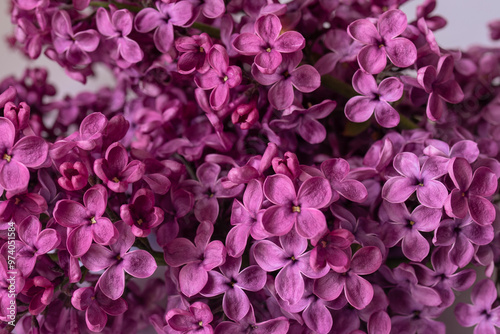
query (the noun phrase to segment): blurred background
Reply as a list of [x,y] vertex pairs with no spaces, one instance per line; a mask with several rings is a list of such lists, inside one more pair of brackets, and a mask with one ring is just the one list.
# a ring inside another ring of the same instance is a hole
[[[494,42],[490,40],[487,25],[491,20],[500,18],[500,0],[438,0],[437,9],[433,12],[442,16],[448,21],[448,25],[443,29],[436,32],[435,36],[439,45],[444,48],[463,49],[473,45],[492,46],[500,47],[500,41]],[[9,10],[9,0],[0,0],[0,80],[9,75],[21,76],[26,67],[46,67],[49,71],[49,80],[58,90],[58,96],[62,97],[67,94],[74,94],[85,90],[96,91],[101,87],[113,84],[114,80],[110,72],[104,67],[96,67],[97,78],[89,78],[87,85],[81,84],[69,78],[59,66],[42,55],[39,59],[32,61],[28,59],[19,51],[10,49],[5,36],[12,34],[13,28],[10,21]],[[472,328],[463,328],[457,323],[453,314],[453,307],[450,307],[439,319],[447,324],[447,334],[464,334],[473,333]],[[416,18],[416,7],[424,2],[422,0],[410,0],[400,8],[407,14],[409,23]],[[467,292],[457,293],[457,302],[470,303],[470,288]],[[484,278],[483,274],[478,272],[478,280]]]

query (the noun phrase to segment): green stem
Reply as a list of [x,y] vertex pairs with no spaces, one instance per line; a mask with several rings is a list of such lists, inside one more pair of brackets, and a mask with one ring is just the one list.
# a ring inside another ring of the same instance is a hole
[[197,180],[196,174],[191,166],[191,165],[182,155],[175,153],[173,156],[181,161],[184,165],[185,166],[188,173],[193,180]]
[[132,5],[129,5],[112,1],[113,2],[101,1],[91,1],[88,6],[95,7],[109,8],[109,5],[112,4],[118,8],[119,9],[126,9],[132,12],[139,12],[143,7],[136,6]]
[[217,39],[220,39],[220,30],[209,25],[202,23],[198,22],[194,22],[191,27],[206,33],[210,36]]

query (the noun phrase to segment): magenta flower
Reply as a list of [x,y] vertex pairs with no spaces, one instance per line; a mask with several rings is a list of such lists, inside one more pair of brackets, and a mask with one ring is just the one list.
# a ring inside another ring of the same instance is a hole
[[320,75],[315,68],[310,65],[304,65],[297,67],[301,61],[303,56],[301,51],[282,55],[282,61],[273,74],[265,74],[259,71],[256,65],[252,65],[252,75],[261,85],[272,85],[268,94],[268,98],[271,105],[278,110],[286,109],[292,105],[294,98],[294,88],[304,93],[310,93],[319,88],[321,81]]
[[312,238],[323,232],[326,228],[326,220],[324,214],[319,210],[327,205],[330,201],[332,197],[332,193],[331,188],[326,179],[319,177],[313,177],[307,180],[302,184],[297,193],[291,179],[284,175],[277,174],[267,177],[263,187],[266,198],[275,205],[268,208],[263,214],[262,221],[265,230],[273,235],[280,236],[287,234],[295,226],[298,234],[305,238]]
[[332,202],[337,201],[341,196],[351,201],[361,203],[367,198],[368,194],[366,187],[359,181],[353,179],[349,179],[348,176],[350,169],[349,163],[345,160],[340,158],[325,160],[320,167],[325,177],[330,183],[332,190]]
[[99,287],[82,287],[73,292],[71,299],[71,304],[77,309],[81,311],[85,311],[85,318],[88,329],[94,332],[101,332],[107,324],[107,315],[116,316],[124,313],[129,308],[125,300],[121,298],[114,300],[110,299],[102,293]]
[[[4,106],[4,117],[8,118],[14,125],[17,130],[23,130],[29,126],[31,108],[24,102],[18,103],[20,104],[16,106],[13,102],[7,102]],[[0,100],[2,96],[1,95],[5,94],[5,98],[10,98],[9,90],[0,95]]]
[[324,276],[329,272],[330,267],[324,267],[317,271],[313,270],[310,265],[310,252],[306,252],[308,243],[306,239],[298,234],[294,229],[287,234],[279,237],[279,245],[267,240],[260,241],[255,244],[252,249],[253,255],[258,265],[265,271],[270,272],[281,269],[276,277],[275,284],[276,291],[280,297],[291,305],[296,304],[303,296],[305,289],[304,276],[311,278],[319,278]]
[[450,158],[458,157],[466,159],[471,165],[478,157],[480,152],[479,151],[478,144],[473,141],[469,140],[461,140],[455,143],[451,148],[447,143],[440,140],[430,139],[426,141],[426,146],[422,152],[428,156],[440,156]]
[[420,205],[413,210],[411,214],[404,203],[394,204],[384,202],[385,206],[385,210],[389,220],[388,224],[384,225],[385,236],[384,241],[387,247],[392,248],[401,241],[403,254],[412,261],[419,262],[423,260],[428,254],[430,249],[429,242],[422,236],[420,232],[431,232],[438,228],[441,220],[442,210],[438,209],[430,208]]
[[0,204],[0,223],[6,223],[13,221],[20,224],[24,219],[30,215],[34,215],[37,216],[46,211],[48,207],[46,200],[40,194],[30,193],[14,194],[10,192],[7,192],[7,200],[1,201]]
[[178,60],[178,71],[182,74],[190,74],[196,70],[200,73],[205,73],[210,69],[210,65],[208,61],[208,52],[211,48],[213,43],[208,34],[204,33],[198,35],[179,37],[175,42],[176,51],[182,52]]
[[193,14],[192,4],[188,1],[180,1],[172,3],[168,3],[156,1],[155,5],[157,9],[151,8],[142,9],[135,17],[135,27],[138,32],[145,33],[154,30],[154,43],[157,49],[163,53],[168,53],[174,42],[174,26],[185,27],[190,20]]
[[120,67],[126,68],[131,64],[136,63],[142,60],[144,56],[144,54],[138,43],[127,36],[131,33],[133,25],[133,15],[126,9],[117,10],[110,14],[104,8],[100,7],[97,11],[96,18],[97,27],[100,33],[106,37],[106,40],[110,45],[109,49],[111,58],[115,60]]
[[492,225],[481,225],[477,224],[471,220],[470,216],[467,215],[464,219],[447,219],[442,221],[436,231],[433,241],[435,245],[442,246],[447,246],[449,258],[451,263],[461,268],[470,263],[475,253],[475,245],[486,245],[493,241],[494,235],[494,230]]
[[169,310],[165,317],[168,324],[176,333],[187,334],[213,334],[213,329],[210,323],[213,319],[213,314],[209,307],[205,304],[201,302],[196,302],[190,305],[188,310],[174,309]]
[[28,309],[30,313],[34,316],[38,315],[43,312],[48,305],[50,305],[54,296],[54,284],[46,278],[41,276],[37,276],[32,279],[27,280],[22,293],[31,299],[29,305]]
[[179,283],[181,292],[187,296],[191,297],[200,292],[205,286],[208,280],[208,274],[207,272],[225,263],[226,251],[222,242],[217,240],[210,242],[211,237],[214,229],[210,222],[205,221],[199,224],[196,236],[193,243],[187,239],[183,238],[178,238],[167,244],[164,249],[165,262],[172,267],[178,267],[185,265],[179,272]]
[[254,27],[255,33],[251,33],[245,32],[239,35],[233,42],[233,47],[240,53],[244,55],[255,55],[254,63],[260,72],[267,74],[273,74],[282,62],[282,53],[292,53],[300,50],[305,47],[305,39],[301,34],[295,31],[287,31],[280,35],[282,28],[281,22],[275,14],[261,15],[255,22]]
[[241,319],[235,323],[234,322],[226,321],[219,323],[215,330],[215,334],[224,334],[228,333],[243,334],[284,334],[289,333],[288,331],[290,324],[288,319],[282,316],[258,323],[256,321],[253,307],[251,304],[248,313]]
[[312,243],[314,247],[311,252],[310,259],[310,264],[313,269],[317,271],[328,265],[335,271],[341,271],[343,268],[348,267],[350,260],[350,256],[347,251],[355,239],[352,233],[345,229],[337,229],[327,233],[320,239],[318,241],[314,240]]
[[389,179],[384,185],[382,192],[382,197],[390,203],[401,203],[405,201],[416,191],[419,202],[425,206],[431,208],[442,208],[448,194],[446,187],[436,179],[447,173],[448,159],[441,157],[431,157],[427,159],[421,169],[418,157],[414,154],[409,152],[402,152],[395,156],[393,163],[395,170],[402,176],[396,176]]
[[74,201],[65,199],[57,202],[53,214],[56,221],[61,225],[71,229],[68,233],[66,244],[68,250],[73,257],[80,257],[86,253],[91,246],[93,240],[100,245],[110,245],[116,238],[118,233],[116,228],[109,219],[103,216],[106,209],[108,194],[106,188],[101,185],[95,185],[84,193],[83,200],[84,205]]
[[30,177],[28,168],[36,168],[41,166],[46,161],[48,154],[49,146],[42,138],[35,136],[26,136],[16,141],[16,129],[13,123],[8,119],[4,117],[0,117],[0,132],[2,135],[0,138],[0,186],[6,190],[20,190],[27,187]]
[[264,197],[261,182],[253,179],[248,184],[243,197],[243,203],[236,199],[234,199],[231,216],[231,225],[235,226],[227,233],[226,242],[227,252],[230,257],[240,257],[244,251],[250,234],[254,240],[260,240],[269,236],[262,226],[262,215],[264,211],[261,208]]
[[331,73],[335,68],[338,63],[344,63],[354,61],[362,45],[358,41],[353,41],[345,30],[341,29],[329,29],[324,36],[324,43],[326,48],[332,52],[324,54],[314,65],[320,74],[323,75]]
[[205,90],[212,90],[209,100],[211,107],[215,110],[221,110],[229,101],[229,90],[239,85],[242,80],[242,72],[240,67],[236,66],[229,66],[229,58],[226,50],[223,46],[216,44],[211,47],[208,53],[208,61],[211,67],[206,73],[200,73],[195,78],[195,82],[197,86]]
[[137,160],[129,161],[128,153],[123,145],[119,143],[114,143],[107,148],[104,158],[95,160],[94,165],[94,170],[97,176],[106,184],[108,188],[114,192],[125,192],[127,189],[129,184],[139,181],[143,176],[145,172],[145,164]]
[[371,246],[361,248],[355,253],[351,260],[350,267],[346,273],[339,273],[331,271],[325,276],[315,281],[314,286],[314,293],[319,297],[328,301],[336,299],[344,291],[348,302],[355,308],[360,310],[366,307],[372,300],[374,293],[371,283],[359,275],[366,275],[376,272],[383,262],[381,251],[377,247]]
[[375,113],[375,118],[380,125],[387,128],[395,127],[399,124],[400,118],[398,112],[388,103],[398,101],[402,96],[404,89],[403,84],[399,79],[392,77],[384,79],[378,87],[374,78],[371,74],[364,73],[362,70],[358,70],[353,77],[353,88],[364,96],[355,96],[348,101],[345,107],[345,114],[347,118],[353,122],[363,122],[368,120]]
[[70,191],[75,191],[83,189],[87,185],[88,181],[89,174],[85,165],[82,162],[78,161],[73,163],[69,162],[64,162],[59,166],[59,170],[62,176],[58,178],[58,184],[64,189]]
[[164,212],[161,208],[155,206],[155,198],[153,193],[150,189],[141,188],[133,196],[131,204],[123,204],[120,208],[120,216],[125,223],[131,226],[132,233],[137,237],[147,237],[150,233],[152,228],[156,227],[163,222]]
[[226,9],[225,4],[223,0],[189,0],[194,6],[193,12],[193,16],[190,21],[196,20],[198,17],[200,12],[207,18],[214,19],[219,17],[224,13]]
[[497,188],[497,183],[498,177],[487,167],[482,166],[478,168],[472,174],[472,169],[468,161],[463,158],[454,158],[450,160],[449,169],[449,174],[452,181],[456,188],[452,190],[446,199],[445,204],[445,209],[447,214],[452,217],[463,218],[469,214],[474,221],[480,225],[487,225],[492,223],[496,216],[495,206],[486,198],[494,194]]
[[417,51],[415,46],[409,39],[402,37],[396,37],[404,32],[407,26],[407,19],[405,14],[399,9],[394,9],[386,12],[379,16],[376,28],[372,22],[367,19],[360,19],[355,21],[348,26],[347,30],[350,36],[357,41],[365,45],[360,51],[358,55],[358,62],[361,69],[370,74],[377,74],[383,71],[386,66],[388,57],[395,66],[404,68],[414,64],[417,58]]
[[477,324],[474,330],[474,334],[495,334],[500,326],[500,306],[492,308],[494,303],[497,299],[498,295],[495,283],[489,279],[484,279],[475,285],[471,294],[471,298],[473,305],[460,303],[455,307],[455,315],[459,324],[465,327],[470,327]]
[[42,229],[42,225],[36,216],[27,216],[17,227],[17,232],[20,240],[16,246],[17,252],[17,259],[16,267],[19,268],[25,277],[29,277],[35,266],[37,259],[37,257],[47,253],[57,247],[61,240],[59,235],[56,230],[48,228]]
[[90,248],[81,259],[84,266],[91,271],[97,271],[105,269],[104,273],[100,277],[97,284],[104,295],[113,300],[116,300],[122,296],[125,288],[125,272],[136,278],[145,278],[149,277],[155,272],[157,265],[152,255],[146,251],[142,250],[129,251],[134,243],[135,239],[130,227],[122,221],[118,221],[115,225],[119,235],[116,242],[110,245],[111,250],[99,244],[92,244]]
[[59,10],[52,16],[52,37],[55,49],[60,54],[64,54],[68,62],[74,65],[85,65],[91,63],[91,59],[88,53],[96,50],[100,41],[98,32],[92,29],[79,32],[75,34],[73,31],[71,19],[68,13],[63,10]]
[[249,299],[243,290],[253,291],[255,292],[261,290],[265,285],[267,280],[267,276],[266,272],[256,265],[249,266],[240,272],[241,264],[242,260],[241,257],[235,258],[227,257],[225,263],[220,266],[221,273],[214,271],[209,271],[207,283],[200,293],[202,296],[211,297],[224,293],[222,305],[225,314],[230,320],[239,321],[247,314],[250,309],[251,304]]

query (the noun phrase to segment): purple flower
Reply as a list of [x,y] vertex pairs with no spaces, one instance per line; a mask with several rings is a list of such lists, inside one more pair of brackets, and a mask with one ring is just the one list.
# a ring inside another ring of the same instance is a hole
[[179,281],[180,289],[186,296],[191,297],[200,292],[208,282],[208,274],[207,272],[225,263],[226,251],[222,242],[217,240],[210,242],[211,237],[214,229],[210,222],[205,221],[199,224],[196,236],[193,243],[187,239],[183,238],[178,238],[167,244],[164,249],[165,262],[172,267],[178,267],[185,265],[179,272]]
[[339,29],[329,29],[324,36],[324,43],[326,48],[332,52],[324,54],[315,64],[315,67],[321,75],[324,75],[332,72],[338,63],[343,63],[350,62],[356,59],[358,52],[362,45],[356,41],[354,43],[345,30]]
[[445,101],[454,104],[460,103],[464,98],[464,94],[461,88],[453,77],[454,61],[452,55],[447,55],[440,58],[437,67],[437,69],[431,65],[420,68],[417,75],[417,81],[422,88],[429,96],[426,111],[428,119],[435,121],[440,119],[446,109]]
[[313,177],[307,180],[302,184],[297,193],[291,179],[284,175],[277,174],[267,177],[263,187],[266,198],[275,205],[272,206],[265,211],[262,218],[262,223],[265,230],[273,235],[280,236],[287,234],[295,226],[298,234],[305,238],[311,238],[323,232],[326,228],[326,220],[324,214],[319,210],[327,205],[330,201],[332,197],[332,193],[331,188],[326,179],[319,177]]
[[471,294],[471,298],[473,305],[461,303],[458,304],[455,309],[455,315],[459,324],[465,327],[470,327],[477,324],[474,330],[474,334],[495,334],[498,330],[494,328],[500,328],[500,305],[492,309],[492,306],[497,299],[497,290],[494,282],[489,279],[484,279],[475,285]]
[[389,179],[384,185],[382,191],[382,198],[391,203],[401,203],[405,201],[416,191],[419,202],[425,206],[431,208],[442,208],[448,194],[446,187],[436,179],[447,173],[448,159],[441,157],[431,157],[427,159],[421,169],[418,157],[414,154],[409,152],[402,152],[395,156],[393,163],[394,169],[402,176],[396,176]]
[[248,313],[236,323],[228,321],[221,322],[215,329],[215,334],[225,334],[229,333],[238,334],[284,334],[288,333],[289,325],[288,319],[282,316],[258,323],[256,321],[253,307],[251,304]]
[[353,122],[363,122],[368,120],[375,113],[375,118],[380,125],[387,128],[395,127],[399,124],[400,118],[398,112],[388,103],[398,101],[402,96],[404,90],[403,83],[398,79],[394,77],[390,77],[383,80],[378,87],[373,76],[362,71],[358,70],[353,77],[353,88],[364,96],[355,96],[348,101],[345,107],[345,114],[347,118]]
[[41,276],[37,276],[32,279],[27,280],[24,286],[22,294],[30,298],[28,310],[34,316],[36,316],[43,312],[48,305],[50,305],[54,296],[54,289],[55,285],[50,281],[46,278]]
[[190,21],[196,20],[198,18],[200,11],[206,17],[212,19],[218,18],[225,12],[226,8],[223,0],[188,0],[193,4],[194,8],[193,12],[193,16]]
[[366,187],[360,182],[356,180],[347,178],[350,170],[349,164],[346,160],[339,158],[326,160],[319,166],[325,177],[330,183],[332,190],[332,202],[337,201],[341,196],[351,201],[361,203],[367,198],[368,194]]
[[10,192],[7,192],[7,200],[1,201],[0,204],[0,223],[6,223],[13,221],[20,224],[28,215],[35,215],[37,216],[46,211],[48,207],[46,200],[40,194],[30,193],[14,194]]
[[350,36],[357,41],[365,45],[360,51],[358,55],[358,63],[362,70],[371,74],[377,74],[383,71],[386,66],[388,57],[395,66],[403,68],[414,64],[417,58],[417,51],[415,45],[409,40],[403,37],[396,37],[404,32],[407,26],[407,20],[406,15],[400,10],[394,9],[386,12],[379,16],[376,28],[372,22],[367,19],[360,19],[355,21],[348,26],[347,30]]
[[198,74],[195,78],[195,82],[197,86],[205,90],[212,90],[209,100],[210,102],[210,106],[215,110],[220,110],[226,106],[229,101],[229,90],[239,85],[242,79],[242,72],[240,67],[236,66],[229,66],[229,58],[226,49],[222,46],[218,44],[212,46],[208,53],[208,61],[211,67],[207,72]]
[[276,278],[275,285],[276,291],[280,297],[291,305],[296,304],[303,296],[305,289],[304,276],[311,278],[316,278],[323,277],[329,271],[329,267],[324,267],[317,272],[312,269],[310,265],[310,252],[305,252],[308,244],[306,239],[292,229],[288,234],[279,237],[279,246],[268,240],[259,241],[252,248],[253,255],[258,265],[264,270],[269,272],[281,269]]
[[100,7],[97,11],[96,18],[97,27],[100,33],[106,37],[106,40],[110,45],[108,49],[111,52],[110,57],[115,60],[120,67],[126,68],[131,64],[136,63],[142,60],[144,56],[143,52],[138,43],[127,36],[131,33],[133,25],[133,15],[126,9],[117,10],[110,14],[104,8]]
[[198,35],[179,37],[175,42],[176,51],[182,52],[178,60],[178,71],[182,74],[190,74],[196,70],[200,73],[205,73],[210,69],[210,65],[208,61],[208,52],[211,48],[213,43],[208,34],[204,33]]
[[[4,116],[10,120],[14,125],[17,130],[23,130],[29,126],[30,116],[30,107],[24,102],[18,103],[20,104],[16,106],[13,102],[7,102],[4,106]],[[9,99],[10,95],[8,91],[1,94],[6,95],[5,97]]]
[[115,224],[119,234],[116,242],[110,245],[111,250],[101,245],[96,244],[92,244],[90,248],[81,259],[84,266],[91,271],[97,271],[105,269],[104,273],[100,277],[97,284],[104,295],[113,300],[116,300],[122,296],[125,288],[125,272],[136,278],[146,278],[151,276],[155,271],[157,267],[156,263],[152,255],[143,250],[129,251],[134,243],[135,239],[130,227],[121,220]]
[[27,216],[17,227],[17,232],[20,240],[16,246],[17,252],[17,259],[16,267],[20,269],[24,276],[28,277],[34,269],[37,259],[37,257],[47,253],[57,247],[61,240],[59,235],[56,230],[48,228],[42,229],[42,225],[36,216]]
[[118,232],[116,228],[109,219],[103,216],[106,209],[108,194],[106,188],[101,185],[95,185],[84,193],[83,200],[84,205],[74,201],[65,199],[57,202],[53,211],[54,218],[60,225],[72,229],[68,233],[66,245],[68,250],[73,257],[80,257],[86,253],[91,246],[93,240],[100,245],[109,245],[115,240]]
[[494,194],[497,188],[497,183],[498,177],[487,167],[482,166],[478,168],[472,174],[472,169],[468,161],[463,158],[454,158],[450,160],[448,169],[450,177],[456,188],[452,190],[446,199],[445,204],[445,209],[447,214],[452,217],[463,218],[469,214],[474,221],[480,225],[487,225],[492,223],[496,216],[495,206],[486,198]]
[[473,163],[478,157],[480,152],[478,146],[478,144],[473,141],[469,140],[461,140],[455,143],[451,148],[447,143],[440,140],[430,139],[426,141],[426,146],[423,151],[423,153],[429,156],[440,156],[450,158],[458,157],[466,159],[469,163]]
[[441,220],[442,210],[438,209],[430,208],[420,205],[413,210],[411,215],[404,203],[394,204],[384,202],[384,206],[386,213],[390,220],[384,227],[385,236],[384,241],[387,247],[393,247],[400,241],[402,241],[402,250],[404,255],[412,261],[419,262],[423,260],[428,254],[430,249],[429,242],[422,236],[420,232],[431,232],[438,228]]
[[110,299],[102,293],[99,287],[82,287],[73,292],[71,299],[71,304],[77,309],[81,311],[85,311],[85,318],[87,326],[92,332],[101,332],[107,324],[107,315],[116,316],[124,313],[129,308],[125,300],[121,298],[114,300]]
[[294,87],[301,92],[306,93],[310,93],[319,88],[321,79],[319,74],[315,68],[310,65],[304,65],[297,67],[301,61],[303,56],[301,51],[282,55],[282,61],[273,74],[264,74],[260,72],[256,65],[252,65],[252,75],[261,85],[272,85],[268,94],[268,98],[271,105],[278,110],[286,109],[292,105],[294,98]]
[[178,333],[185,334],[213,334],[213,329],[210,323],[213,319],[213,314],[209,307],[205,304],[201,302],[196,302],[189,306],[189,310],[173,309],[169,310],[166,315],[166,320],[169,326]]
[[123,204],[120,208],[120,216],[125,223],[131,226],[132,233],[137,237],[147,237],[150,233],[152,228],[156,227],[163,222],[164,214],[162,209],[154,206],[155,202],[155,198],[153,193],[150,189],[141,188],[133,196],[131,204]]
[[16,129],[13,123],[8,119],[4,117],[0,117],[0,132],[2,135],[0,138],[0,186],[7,190],[20,190],[27,187],[30,177],[28,168],[36,168],[41,166],[47,160],[49,146],[42,138],[35,136],[26,136],[16,141]]
[[267,279],[267,273],[256,265],[251,265],[240,272],[241,263],[242,261],[241,257],[235,258],[227,257],[225,263],[219,267],[221,272],[211,271],[208,272],[208,279],[207,283],[200,293],[202,295],[208,297],[213,297],[222,293],[224,294],[222,305],[225,314],[230,320],[239,321],[248,313],[251,304],[247,296],[243,290],[254,291],[258,291],[262,289],[266,283]]
[[73,163],[69,162],[64,162],[59,166],[59,170],[62,176],[58,178],[58,184],[64,189],[70,191],[75,191],[83,189],[87,185],[88,181],[89,174],[85,165],[82,162],[78,161]]
[[372,285],[365,279],[359,275],[367,275],[375,272],[379,268],[383,261],[382,254],[378,248],[373,246],[370,246],[362,248],[355,253],[351,260],[350,267],[346,273],[339,273],[331,271],[326,275],[315,281],[314,286],[314,293],[319,297],[325,300],[330,301],[335,299],[341,295],[343,290],[348,302],[355,308],[360,310],[366,307],[372,300],[374,293]]
[[315,239],[312,243],[314,247],[311,252],[310,259],[310,263],[312,268],[317,271],[326,266],[327,265],[331,267],[334,271],[340,271],[344,268],[349,266],[350,260],[350,256],[346,251],[354,241],[354,237],[351,232],[345,229],[339,229],[329,232],[317,241]]
[[475,253],[475,249],[474,245],[487,245],[494,239],[494,230],[492,225],[481,225],[477,224],[471,220],[470,216],[467,216],[462,219],[447,219],[442,221],[436,231],[435,236],[433,241],[435,245],[442,246],[447,246],[449,258],[452,264],[456,265],[461,268],[466,266],[472,259]]
[[295,31],[288,31],[280,35],[282,28],[281,22],[277,16],[273,14],[267,14],[259,17],[255,22],[254,29],[256,34],[250,33],[241,33],[233,42],[233,47],[240,53],[244,55],[255,55],[254,63],[260,72],[267,74],[273,74],[282,62],[282,53],[291,53],[303,49],[305,45],[305,39],[301,34]]
[[71,19],[68,13],[63,10],[56,11],[52,18],[52,36],[54,47],[59,54],[65,53],[64,54],[68,62],[74,65],[83,65],[90,64],[92,60],[87,53],[95,51],[97,48],[100,40],[98,32],[92,29],[79,32],[75,34],[73,31]]
[[104,158],[95,160],[94,165],[94,170],[97,176],[106,184],[108,188],[114,192],[125,192],[127,189],[129,184],[139,181],[145,173],[145,164],[137,160],[129,162],[128,154],[124,146],[119,143],[114,143],[107,148]]
[[185,27],[190,20],[193,14],[192,4],[187,1],[180,1],[172,3],[168,3],[156,1],[155,5],[157,9],[151,8],[145,8],[138,13],[135,18],[135,27],[138,32],[145,33],[155,29],[154,36],[154,42],[157,49],[163,53],[168,53],[174,42],[174,26]]

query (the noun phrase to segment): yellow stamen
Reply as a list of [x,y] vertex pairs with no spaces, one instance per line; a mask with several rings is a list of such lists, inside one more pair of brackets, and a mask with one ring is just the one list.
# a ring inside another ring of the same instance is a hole
[[418,185],[423,187],[425,185],[423,183],[419,183]]
[[21,201],[21,199],[17,197],[16,197],[15,201],[15,205],[18,205]]
[[294,212],[300,213],[301,211],[300,206],[292,206],[292,212],[296,213]]
[[293,255],[291,258],[292,261],[296,261],[296,259]]
[[198,324],[201,328],[203,326],[203,322],[201,321],[199,321]]
[[409,223],[412,227],[415,223],[414,221],[410,221]]
[[91,224],[96,224],[97,222],[95,218],[96,217],[92,217],[90,220]]
[[204,48],[200,46],[199,51],[203,53],[204,52],[205,52]]
[[385,46],[383,44],[378,44],[380,45],[377,47],[381,48]]
[[142,219],[138,219],[137,222],[140,226],[143,222],[143,220]]
[[117,260],[121,260],[121,256],[119,255],[117,255],[116,258]]
[[12,156],[9,155],[5,153],[3,156],[3,159],[7,161],[7,162],[11,162]]
[[323,248],[326,248],[327,244],[327,242],[323,240],[322,242],[321,240],[321,244]]
[[228,76],[226,76],[228,75],[224,76],[223,80],[225,83],[228,79]]
[[266,52],[270,53],[272,50],[269,46],[266,50]]
[[115,177],[111,180],[114,181],[115,183],[119,183],[121,181],[116,177]]
[[465,197],[465,193],[463,191],[461,195],[463,197]]
[[96,299],[94,295],[93,297],[92,295],[91,300],[95,300]]

